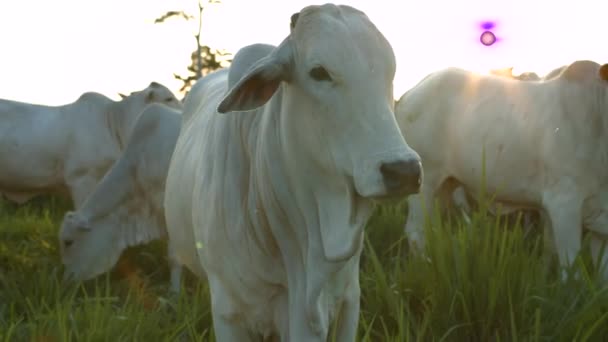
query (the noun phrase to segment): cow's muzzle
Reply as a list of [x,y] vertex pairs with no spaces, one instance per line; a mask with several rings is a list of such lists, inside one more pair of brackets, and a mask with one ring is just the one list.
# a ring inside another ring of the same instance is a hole
[[408,159],[404,159],[380,164],[380,171],[382,175],[384,184],[386,188],[386,195],[391,196],[403,196],[418,193],[420,190],[422,179],[422,166],[420,161],[416,158],[412,158]]

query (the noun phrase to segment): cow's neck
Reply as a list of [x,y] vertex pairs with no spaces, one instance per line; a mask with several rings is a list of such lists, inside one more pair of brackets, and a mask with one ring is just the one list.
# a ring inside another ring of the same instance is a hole
[[[551,130],[549,134],[560,135],[559,130],[567,130],[572,140],[564,139],[557,142],[570,145],[561,147],[561,152],[570,150],[577,159],[578,167],[597,172],[593,178],[602,186],[608,185],[608,173],[604,170],[608,169],[608,146],[606,142],[608,138],[608,116],[606,110],[608,106],[605,95],[605,87],[600,85],[594,86],[586,85],[582,87],[576,84],[558,87],[560,104],[563,109],[562,114],[563,116],[556,121],[564,124],[555,131]],[[584,141],[578,141],[581,137]]]
[[[263,208],[280,253],[288,282],[290,308],[300,312],[290,312],[289,319],[305,319],[314,326],[313,330],[321,333],[326,331],[329,317],[323,317],[322,305],[327,305],[328,296],[335,285],[330,282],[345,283],[358,280],[358,270],[359,258],[363,245],[363,229],[373,209],[372,202],[352,196],[347,179],[333,178],[316,167],[317,162],[304,152],[304,147],[294,138],[302,133],[302,128],[292,124],[288,115],[298,115],[298,113],[288,113],[287,105],[275,97],[273,109],[282,105],[282,110],[273,112],[267,111],[260,119],[257,148],[261,158],[254,158],[255,162],[260,164],[253,167],[256,187],[251,196],[256,196],[257,206]],[[338,261],[328,260],[325,256],[321,231],[325,229],[345,229],[358,231],[350,241],[345,237],[344,248],[349,253]],[[297,293],[306,293],[302,298],[297,298]],[[307,308],[303,312],[297,308]],[[302,312],[307,316],[302,318]]]

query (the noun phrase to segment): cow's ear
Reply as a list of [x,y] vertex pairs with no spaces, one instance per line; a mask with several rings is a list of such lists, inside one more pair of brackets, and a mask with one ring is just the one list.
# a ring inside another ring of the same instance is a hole
[[154,100],[155,96],[154,94],[154,90],[148,89],[145,97],[145,101],[146,103],[150,103]]
[[272,97],[279,87],[282,81],[288,81],[293,57],[290,38],[289,37],[271,53],[254,64],[249,70],[234,86],[229,89],[217,108],[218,113],[226,113],[236,111],[247,111],[256,109],[265,104]]
[[125,99],[127,96],[128,98],[128,96],[122,93],[118,93],[118,95],[122,98],[120,99]]
[[608,64],[604,64],[600,67],[599,74],[601,79],[605,81],[608,81]]
[[294,13],[293,13],[290,18],[290,31],[293,31],[295,28],[300,13],[298,12]]

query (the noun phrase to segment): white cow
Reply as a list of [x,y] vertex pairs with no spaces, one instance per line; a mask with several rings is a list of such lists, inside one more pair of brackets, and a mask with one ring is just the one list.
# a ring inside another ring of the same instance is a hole
[[147,104],[158,102],[165,103],[176,108],[181,108],[181,104],[169,89],[153,81],[146,89],[137,91],[117,102],[101,94],[92,92],[85,93],[72,103],[59,106],[46,106],[6,100],[0,100],[0,190],[9,200],[19,203],[23,203],[35,196],[46,193],[68,192],[71,196],[74,206],[78,207],[120,155],[129,134],[132,124]]
[[[89,279],[108,271],[114,266],[123,250],[128,247],[167,237],[163,203],[166,177],[170,160],[181,127],[181,112],[162,104],[153,104],[146,107],[136,122],[124,152],[87,198],[78,210],[66,212],[59,235],[62,259],[65,269],[65,278],[79,281]],[[171,290],[178,291],[180,284],[180,265],[171,263]],[[168,256],[171,262],[171,250]]]
[[374,199],[404,196],[418,191],[421,178],[421,166],[418,155],[408,147],[398,128],[393,111],[392,82],[395,70],[395,58],[390,45],[365,14],[351,7],[327,4],[320,6],[309,6],[292,16],[292,29],[287,38],[265,56],[241,50],[235,56],[231,67],[245,72],[229,87],[229,70],[218,71],[198,81],[196,95],[188,107],[196,110],[187,114],[170,165],[166,187],[165,205],[170,245],[181,263],[209,281],[214,329],[218,341],[253,341],[271,337],[283,341],[326,341],[330,324],[338,318],[337,341],[355,341],[360,306],[359,260],[363,245],[363,229],[374,207]]
[[[491,194],[497,193],[497,200],[513,207],[524,207],[540,210],[547,215],[561,265],[569,265],[581,249],[581,226],[597,234],[608,234],[608,172],[608,64],[601,66],[593,61],[577,61],[566,67],[557,78],[541,82],[521,82],[493,76],[484,76],[454,68],[446,69],[432,74],[403,95],[396,106],[396,114],[400,127],[411,145],[420,155],[426,171],[421,193],[409,199],[410,212],[405,229],[410,240],[419,248],[424,246],[422,231],[424,216],[423,206],[432,211],[435,196],[440,199],[455,186],[462,184],[470,194],[478,192],[482,174],[482,152],[485,148],[487,190]],[[596,252],[601,240],[595,238],[592,242]]]

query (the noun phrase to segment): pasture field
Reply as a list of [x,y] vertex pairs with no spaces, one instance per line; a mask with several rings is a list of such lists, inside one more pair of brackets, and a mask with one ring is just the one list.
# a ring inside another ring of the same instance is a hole
[[[446,220],[426,228],[429,239],[427,257],[407,257],[407,241],[402,237],[406,206],[402,202],[378,208],[368,225],[366,245],[361,264],[361,315],[359,329],[359,341],[608,341],[608,287],[600,285],[593,269],[584,255],[575,266],[582,276],[559,283],[555,260],[549,260],[542,255],[542,235],[537,231],[525,232],[517,226],[509,227],[480,211],[472,215],[470,224],[464,224],[462,219]],[[111,273],[80,284],[63,284],[57,237],[60,222],[68,202],[57,198],[41,198],[20,207],[3,201],[0,205],[0,341],[213,341],[207,285],[185,271],[182,294],[176,298],[168,296],[169,274],[166,256],[166,243],[161,241],[127,250]]]

